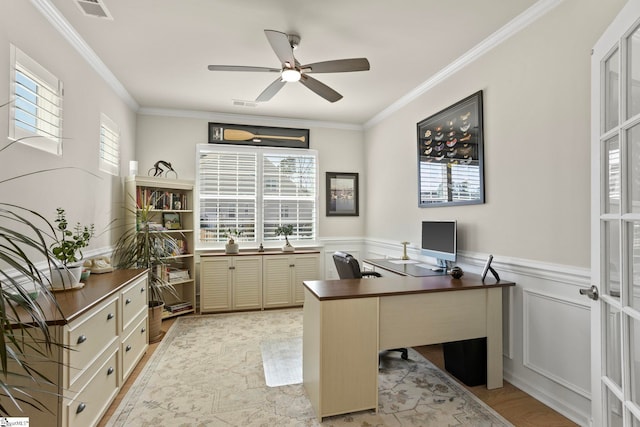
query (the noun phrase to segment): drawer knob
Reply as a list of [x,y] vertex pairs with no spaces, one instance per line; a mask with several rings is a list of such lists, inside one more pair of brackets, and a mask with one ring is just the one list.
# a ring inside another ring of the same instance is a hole
[[113,374],[114,370],[114,368],[113,367],[109,367],[107,371],[107,375],[109,375]]
[[127,345],[125,351],[128,352],[132,349],[131,345]]
[[141,288],[140,289],[140,293],[144,293],[145,292],[145,288],[143,287]]
[[107,320],[110,320],[114,318],[114,314],[112,313],[108,313],[107,318]]
[[84,411],[86,407],[86,404],[83,402],[79,404],[76,410],[76,414],[78,414]]
[[88,338],[84,335],[80,335],[77,340],[77,344],[81,344],[85,342],[87,339]]
[[125,305],[126,303],[127,305],[131,303],[131,299],[127,298],[125,301]]
[[146,328],[144,327],[142,327],[140,332],[143,333],[147,332],[146,331]]

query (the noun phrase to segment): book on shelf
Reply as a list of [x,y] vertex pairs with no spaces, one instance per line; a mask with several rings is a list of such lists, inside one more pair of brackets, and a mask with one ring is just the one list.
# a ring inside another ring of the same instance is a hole
[[168,266],[166,265],[157,265],[156,268],[156,273],[161,280],[169,283],[190,280],[190,273],[188,269]]
[[187,195],[183,193],[176,193],[169,191],[164,191],[157,189],[145,187],[136,187],[136,202],[138,207],[146,206],[148,205],[157,210],[186,210],[188,205],[187,202]]
[[193,307],[192,303],[188,302],[178,302],[174,303],[165,305],[165,309],[171,313],[175,313],[183,311],[187,311],[193,309]]

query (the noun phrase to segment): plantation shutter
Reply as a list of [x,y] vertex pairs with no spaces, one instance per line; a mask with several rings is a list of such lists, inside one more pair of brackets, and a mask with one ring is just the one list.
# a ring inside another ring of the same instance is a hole
[[275,234],[276,228],[282,225],[293,225],[293,234],[289,239],[298,240],[315,240],[316,206],[316,157],[312,155],[302,155],[283,153],[264,153],[263,158],[263,219],[264,229],[263,233],[265,241],[282,239]]
[[116,124],[105,115],[101,114],[100,135],[99,166],[101,170],[102,170],[116,176],[119,175],[119,163],[120,159],[119,148],[120,144],[119,139],[119,130]]
[[12,124],[10,132],[10,137],[23,143],[58,155],[62,154],[62,82],[15,46],[11,45],[11,53],[13,66],[11,83],[14,100],[11,106],[11,114]]
[[224,151],[218,152],[201,152],[199,160],[199,173],[200,223],[200,242],[226,242],[225,232],[229,229],[242,230],[242,241],[255,241],[257,217],[257,157],[255,153]]

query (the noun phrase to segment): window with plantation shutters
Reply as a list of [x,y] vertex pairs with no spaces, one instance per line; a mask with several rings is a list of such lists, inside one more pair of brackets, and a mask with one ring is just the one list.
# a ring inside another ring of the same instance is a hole
[[234,146],[203,145],[198,147],[198,182],[200,241],[201,247],[218,247],[227,240],[226,234],[229,229],[242,231],[240,242],[266,243],[270,241],[284,240],[284,236],[276,236],[277,226],[293,225],[293,235],[288,238],[295,241],[316,239],[317,224],[317,153],[312,150],[294,150],[275,148],[258,148]]
[[119,176],[120,148],[120,136],[118,127],[110,118],[101,113],[100,134],[99,163],[99,168],[103,171],[115,176]]
[[13,97],[10,110],[11,118],[11,124],[9,128],[9,137],[22,143],[33,147],[59,155],[62,155],[62,82],[15,46],[11,44],[10,48],[12,69],[11,74],[11,89]]

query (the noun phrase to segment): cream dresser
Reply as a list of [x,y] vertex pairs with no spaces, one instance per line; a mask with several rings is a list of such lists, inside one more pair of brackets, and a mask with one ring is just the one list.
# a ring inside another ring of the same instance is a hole
[[144,354],[148,346],[147,325],[148,306],[147,299],[147,270],[117,270],[111,273],[90,276],[83,288],[55,293],[61,314],[43,304],[49,314],[49,331],[61,345],[54,349],[49,361],[39,364],[39,371],[45,373],[54,384],[40,387],[33,393],[39,401],[45,403],[48,411],[40,411],[25,405],[23,413],[12,411],[11,416],[29,417],[30,424],[35,426],[84,427],[96,425],[114,399],[122,385]]

